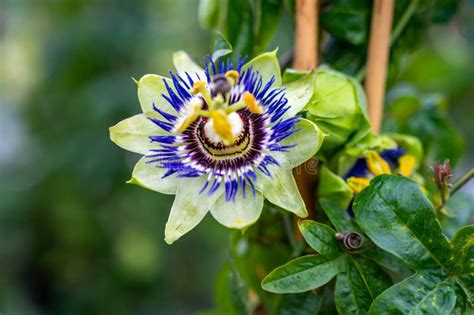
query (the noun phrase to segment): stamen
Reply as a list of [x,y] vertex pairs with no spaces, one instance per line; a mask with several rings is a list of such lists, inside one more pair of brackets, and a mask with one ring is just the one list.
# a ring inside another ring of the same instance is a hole
[[235,138],[232,132],[232,128],[230,123],[228,119],[228,116],[224,110],[219,109],[217,110],[211,110],[211,118],[213,122],[213,128],[216,133],[221,139],[225,145],[231,145],[235,142]]
[[414,169],[415,165],[415,158],[411,155],[405,155],[401,157],[400,157],[398,161],[399,161],[399,174],[400,174],[407,177],[411,175]]
[[203,105],[202,100],[199,98],[193,98],[190,102],[185,117],[176,125],[175,130],[180,133],[185,131],[201,114],[202,110],[201,110]]
[[250,111],[250,112],[258,114],[262,114],[263,112],[262,108],[259,106],[255,98],[252,93],[246,92],[245,92],[243,97],[246,105]]
[[232,85],[233,85],[237,84],[239,77],[239,73],[235,70],[230,70],[225,73],[225,77],[226,77],[231,80]]
[[352,190],[357,194],[358,193],[370,185],[370,180],[366,178],[356,177],[351,177],[347,179],[347,183]]
[[376,176],[384,174],[391,174],[391,170],[390,167],[386,161],[380,156],[378,152],[372,150],[366,158],[367,165],[370,171]]
[[202,96],[208,105],[211,106],[212,102],[212,99],[210,94],[206,86],[207,83],[205,81],[201,81],[199,80],[195,82],[194,83],[192,88],[189,92],[194,95],[201,93]]

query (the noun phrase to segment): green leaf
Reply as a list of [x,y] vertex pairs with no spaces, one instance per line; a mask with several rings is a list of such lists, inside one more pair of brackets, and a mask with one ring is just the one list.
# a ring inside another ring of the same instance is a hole
[[455,234],[451,242],[451,245],[453,249],[451,259],[454,263],[454,269],[458,273],[462,274],[466,273],[470,273],[474,276],[474,225],[470,225],[462,228]]
[[402,259],[415,270],[420,270],[424,268],[436,268],[443,267],[449,271],[450,246],[447,239],[442,233],[440,225],[436,218],[434,208],[415,182],[405,177],[382,175],[372,180],[370,186],[357,195],[353,207],[357,223],[365,233],[376,245]]
[[311,72],[297,80],[291,82],[287,84],[283,87],[285,90],[285,96],[288,100],[288,104],[289,108],[285,115],[287,117],[293,117],[299,112],[303,110],[310,100],[313,94],[314,89],[315,73]]
[[381,249],[376,246],[373,246],[360,254],[361,256],[371,260],[375,262],[379,265],[391,271],[397,275],[397,279],[402,279],[407,277],[413,274],[413,273],[404,262],[397,257]]
[[217,276],[215,287],[215,298],[218,314],[241,315],[251,314],[247,303],[242,281],[238,276],[234,269],[229,264],[225,264],[219,272]]
[[231,45],[224,36],[220,32],[216,32],[215,35],[213,47],[212,60],[215,61],[222,57],[223,57],[233,52],[233,49]]
[[318,186],[318,192],[319,202],[321,207],[338,232],[347,231],[359,231],[359,228],[353,223],[352,219],[347,212],[353,197],[353,192],[343,179],[330,171],[326,166],[321,166],[319,175],[321,183],[325,183]]
[[327,69],[322,69],[317,71],[314,92],[311,100],[306,107],[309,113],[306,117],[314,122],[328,135],[322,148],[322,152],[326,155],[331,156],[334,150],[339,148],[348,142],[352,143],[361,140],[369,131],[370,127],[365,113],[366,103],[363,91],[359,83],[347,76],[339,72]]
[[303,292],[317,288],[329,282],[337,273],[340,268],[342,255],[336,258],[331,259],[321,256],[309,255],[294,259],[286,264],[275,269],[263,279],[262,284],[263,289],[275,293],[298,293]]
[[342,315],[348,314],[367,314],[372,301],[381,293],[391,285],[391,281],[388,275],[377,265],[368,260],[347,255],[345,267],[337,276],[335,291],[335,300],[338,313]]
[[442,315],[451,314],[456,304],[456,299],[455,286],[450,278],[445,278],[446,274],[424,272],[415,275],[391,287],[376,298],[370,308],[369,314],[373,315],[386,314],[419,314]]
[[340,255],[341,251],[339,247],[335,236],[336,232],[328,226],[314,221],[309,220],[299,221],[299,228],[304,238],[308,244],[310,246],[320,254],[327,257],[334,257]]
[[318,314],[323,302],[323,298],[326,297],[313,291],[309,291],[301,293],[293,294],[288,294],[282,295],[281,300],[276,311],[276,315],[311,315]]
[[150,140],[149,136],[154,135],[154,136],[166,134],[167,132],[157,126],[143,114],[139,114],[121,121],[117,124],[109,129],[110,133],[110,139],[120,147],[132,152],[143,154],[143,155],[148,153],[150,149],[155,149],[159,147],[159,144]]
[[458,275],[457,277],[458,283],[462,289],[464,293],[464,295],[467,299],[472,307],[474,307],[474,277],[473,273],[468,273],[470,274]]

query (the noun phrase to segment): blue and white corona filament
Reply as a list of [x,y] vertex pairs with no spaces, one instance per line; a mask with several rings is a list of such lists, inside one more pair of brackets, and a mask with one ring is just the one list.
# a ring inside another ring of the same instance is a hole
[[233,228],[244,228],[257,220],[262,210],[264,198],[277,205],[302,217],[306,216],[306,210],[297,189],[290,170],[313,156],[320,147],[323,135],[314,124],[297,116],[311,98],[313,86],[313,73],[282,87],[280,71],[274,52],[261,55],[246,64],[242,61],[234,68],[230,62],[208,60],[205,69],[201,69],[182,51],[173,56],[177,73],[170,72],[170,79],[154,75],[146,75],[137,82],[139,99],[144,113],[125,120],[111,128],[111,139],[121,147],[144,155],[135,168],[130,182],[164,193],[177,194],[165,231],[165,240],[170,244],[193,228],[208,211],[223,225]]
[[241,73],[242,62],[233,70],[232,64],[221,61],[218,65],[210,59],[205,71],[206,76],[205,81],[195,80],[187,73],[184,77],[170,73],[173,84],[172,88],[164,81],[168,92],[162,95],[176,111],[176,114],[167,113],[154,106],[154,110],[161,115],[163,119],[149,118],[158,126],[173,135],[157,136],[150,136],[150,140],[161,144],[160,149],[152,149],[146,156],[150,158],[149,163],[157,163],[157,167],[167,168],[164,177],[174,174],[178,177],[193,177],[206,176],[207,180],[199,192],[213,194],[223,185],[226,201],[235,201],[238,189],[242,189],[243,196],[246,197],[249,188],[255,196],[255,184],[258,169],[263,176],[273,177],[267,166],[271,164],[280,166],[279,162],[272,156],[272,152],[291,152],[291,148],[297,145],[281,145],[280,142],[296,132],[297,117],[281,118],[288,109],[288,101],[282,88],[274,88],[275,77],[264,84],[261,75],[250,67]]

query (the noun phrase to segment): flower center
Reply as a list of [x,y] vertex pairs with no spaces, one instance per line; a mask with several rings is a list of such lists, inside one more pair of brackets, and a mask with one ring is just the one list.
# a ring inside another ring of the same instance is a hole
[[[244,124],[240,115],[235,112],[231,112],[227,117],[227,120],[229,124],[230,128],[230,132],[235,139],[238,139],[242,133],[244,129]],[[223,142],[220,136],[216,131],[215,121],[212,117],[206,123],[204,127],[205,133],[207,137],[210,141],[216,145]]]

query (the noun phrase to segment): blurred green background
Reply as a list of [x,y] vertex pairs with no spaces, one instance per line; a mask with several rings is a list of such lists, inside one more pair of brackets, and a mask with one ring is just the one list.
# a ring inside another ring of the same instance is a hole
[[[120,120],[139,112],[135,83],[130,79],[148,73],[166,73],[171,67],[171,53],[177,50],[185,50],[200,61],[210,48],[210,34],[199,26],[196,0],[101,1],[61,0],[1,0],[0,8],[0,312],[7,315],[56,314],[189,314],[212,307],[213,281],[220,265],[227,260],[228,232],[209,217],[188,235],[170,247],[163,242],[164,227],[173,198],[125,184],[138,157],[119,148],[109,141],[108,128]],[[415,52],[403,56],[402,67],[390,80],[389,89],[404,82],[413,82],[420,92],[444,95],[450,106],[443,109],[465,141],[465,152],[456,171],[457,175],[472,165],[474,148],[473,137],[474,17],[472,5],[465,1],[458,15],[447,25],[433,27],[421,40]],[[289,51],[292,40],[291,18],[285,15],[270,48],[280,46],[282,54]],[[473,194],[473,183],[463,191]],[[424,141],[436,141],[428,132]]]

